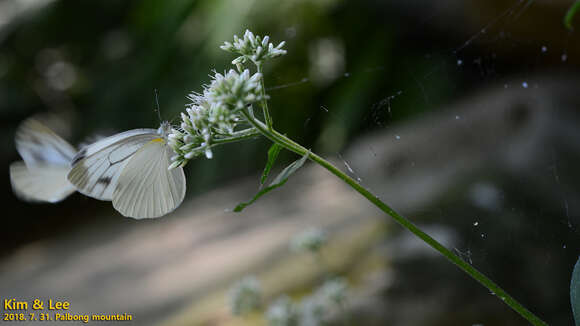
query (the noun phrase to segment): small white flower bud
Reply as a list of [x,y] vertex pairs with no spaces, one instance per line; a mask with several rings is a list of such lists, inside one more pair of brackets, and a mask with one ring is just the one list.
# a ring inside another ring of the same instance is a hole
[[247,36],[247,38],[253,46],[256,42],[255,37],[253,33],[251,31],[247,30],[246,29],[245,39]]
[[269,36],[268,35],[264,36],[264,37],[262,41],[262,43],[261,43],[263,48],[267,48],[267,47],[269,40]]
[[234,65],[239,65],[244,63],[245,59],[245,57],[241,56],[231,61],[233,62],[230,62]]
[[181,161],[177,161],[177,160],[173,162],[168,168],[168,170],[171,170],[176,168],[179,167],[182,163]]
[[210,148],[207,148],[205,151],[205,155],[207,159],[212,159],[213,157],[213,153]]

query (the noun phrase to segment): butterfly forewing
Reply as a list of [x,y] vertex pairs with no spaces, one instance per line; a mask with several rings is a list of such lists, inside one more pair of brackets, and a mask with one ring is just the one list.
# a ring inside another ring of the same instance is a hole
[[17,150],[25,162],[26,166],[31,167],[49,165],[55,165],[68,166],[76,153],[75,148],[69,144],[47,127],[32,117],[22,123],[17,130],[15,140]]
[[74,156],[72,162],[73,166],[77,161],[89,156],[91,156],[113,145],[117,145],[121,141],[125,139],[129,139],[133,136],[136,136],[148,134],[153,136],[158,134],[157,130],[149,128],[142,128],[130,130],[107,137],[99,140],[87,146],[83,147],[81,151]]
[[173,152],[162,138],[156,138],[145,145],[134,154],[124,168],[113,194],[113,206],[123,215],[135,218],[150,218],[162,216],[172,211],[182,203],[185,194],[186,186],[184,173],[181,167],[172,170],[168,170]]
[[112,200],[113,196],[119,177],[132,156],[145,144],[159,136],[155,129],[135,129],[106,138],[84,148],[72,159],[72,168],[68,175],[68,180],[76,187],[79,192],[91,197],[102,200]]

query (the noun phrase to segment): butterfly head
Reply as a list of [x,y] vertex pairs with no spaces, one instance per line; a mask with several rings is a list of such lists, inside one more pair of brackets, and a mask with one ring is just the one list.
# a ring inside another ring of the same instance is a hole
[[163,137],[165,140],[170,133],[171,133],[172,129],[172,128],[169,122],[167,121],[163,121],[158,129],[158,133],[163,136]]

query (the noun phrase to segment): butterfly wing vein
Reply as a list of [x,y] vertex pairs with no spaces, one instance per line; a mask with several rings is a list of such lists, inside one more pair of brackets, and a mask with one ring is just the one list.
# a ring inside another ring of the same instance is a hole
[[68,176],[68,180],[76,187],[78,191],[86,195],[97,199],[110,201],[120,176],[132,156],[145,144],[158,136],[155,129],[137,129],[109,137],[82,149],[73,159],[73,166]]

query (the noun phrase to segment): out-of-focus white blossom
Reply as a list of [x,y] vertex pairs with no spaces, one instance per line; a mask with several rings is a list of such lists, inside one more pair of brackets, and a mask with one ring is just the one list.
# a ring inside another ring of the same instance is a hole
[[343,309],[348,293],[348,285],[343,278],[336,278],[325,281],[316,291],[309,296],[302,299],[300,306],[300,320],[299,325],[304,326],[313,326],[326,325],[330,319],[344,317],[340,315],[344,313]]
[[317,291],[317,295],[322,298],[325,302],[332,303],[337,305],[341,305],[345,303],[347,296],[348,289],[348,285],[346,281],[342,278],[334,278],[326,281]]
[[313,294],[313,295],[306,297],[301,300],[300,307],[300,312],[299,325],[304,326],[315,326],[324,325],[328,311],[327,306],[320,298]]
[[291,300],[288,296],[284,295],[279,298],[272,303],[268,308],[266,314],[266,318],[269,326],[297,326],[299,321],[298,308]]
[[229,292],[229,302],[231,311],[233,315],[240,316],[245,315],[257,309],[261,306],[261,288],[257,279],[252,276],[247,276],[235,283]]
[[310,228],[300,233],[293,237],[290,243],[290,248],[294,251],[300,252],[302,251],[306,251],[314,253],[319,251],[327,242],[327,238],[326,233],[322,230],[318,228]]

